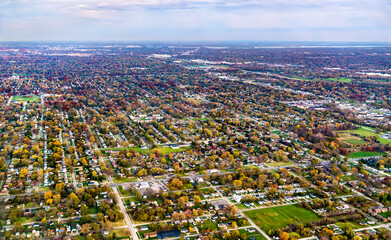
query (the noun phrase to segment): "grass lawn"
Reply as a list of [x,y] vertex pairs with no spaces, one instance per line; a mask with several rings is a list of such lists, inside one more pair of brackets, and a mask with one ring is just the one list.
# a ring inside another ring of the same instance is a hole
[[349,227],[353,229],[356,229],[364,227],[362,226],[358,223],[352,222],[353,221],[349,221],[345,222],[339,222],[335,224],[342,229],[342,230],[347,228]]
[[36,95],[21,95],[19,96],[13,96],[12,100],[16,101],[25,102],[39,102],[40,100],[40,96]]
[[86,238],[86,237],[79,235],[74,237],[76,238],[74,239],[81,240],[85,240]]
[[251,237],[255,237],[256,240],[266,240],[268,239],[261,234],[258,235],[253,236]]
[[137,178],[135,177],[130,178],[126,177],[119,178],[115,177],[113,179],[114,184],[115,183],[122,183],[133,182],[137,181]]
[[209,220],[205,221],[204,222],[199,228],[200,230],[203,229],[210,229],[208,230],[212,231],[216,229],[218,229],[218,228],[217,224]]
[[173,149],[170,147],[160,147],[162,146],[152,149],[141,149],[140,147],[136,147],[130,148],[132,147],[124,148],[109,148],[99,149],[102,151],[106,151],[111,150],[115,151],[128,150],[133,150],[136,152],[146,155],[148,155],[152,153],[154,149],[158,150],[160,154],[174,153],[179,152],[183,152],[191,150],[192,148],[191,146],[187,147],[177,148],[179,149]]
[[22,223],[30,223],[35,221],[35,220],[34,216],[33,218],[19,217],[18,220],[19,221]]
[[97,207],[90,207],[88,211],[88,214],[97,214],[99,212]]
[[48,187],[39,187],[38,190],[40,192],[45,192],[50,191],[50,188]]
[[133,193],[131,191],[123,189],[123,187],[121,186],[117,186],[117,188],[123,198],[125,195],[126,197],[133,196]]
[[235,204],[236,207],[241,210],[250,209],[243,204],[241,203],[239,204]]
[[198,104],[199,104],[203,102],[204,102],[204,100],[195,98],[187,98],[187,101],[192,102]]
[[108,225],[109,228],[113,228],[117,227],[124,226],[126,225],[124,220],[119,220],[121,221],[114,222],[110,222],[109,220]]
[[117,238],[129,237],[130,233],[129,235],[129,230],[126,228],[122,228],[118,229],[110,230],[110,235],[115,236]]
[[345,181],[349,181],[346,179],[350,178],[349,182],[350,181],[353,181],[358,180],[358,177],[354,175],[345,175],[341,178]]
[[386,218],[390,217],[391,216],[391,212],[390,211],[386,212],[383,212],[378,214]]
[[352,82],[352,79],[351,78],[341,77],[339,78],[326,78],[322,80],[328,81],[343,82],[348,83]]
[[192,184],[190,183],[186,184],[185,183],[184,187],[186,190],[191,189],[193,189],[194,188]]
[[381,143],[379,144],[391,144],[391,140],[379,137],[384,133],[377,134],[373,128],[367,127],[362,126],[355,130],[337,131],[340,133],[345,133],[356,134],[362,137],[367,137],[376,136],[378,141]]
[[349,133],[345,132],[341,132],[340,135],[341,136],[340,140],[347,143],[352,144],[364,144],[365,142],[361,137],[355,136]]
[[279,167],[292,165],[292,162],[288,161],[290,162],[271,162],[266,164],[269,165],[271,167]]
[[208,118],[193,118],[189,120],[198,121],[207,121],[210,119]]
[[272,229],[282,228],[290,224],[295,223],[300,223],[305,224],[311,221],[314,221],[320,219],[316,214],[311,211],[307,210],[303,208],[300,208],[295,205],[287,205],[285,206],[275,207],[253,210],[243,212],[250,218],[262,229],[266,232]]
[[382,156],[386,154],[383,152],[353,152],[348,155],[350,159],[359,158],[367,157],[378,156]]
[[39,204],[35,202],[30,202],[26,204],[25,207],[26,208],[34,208],[39,207]]

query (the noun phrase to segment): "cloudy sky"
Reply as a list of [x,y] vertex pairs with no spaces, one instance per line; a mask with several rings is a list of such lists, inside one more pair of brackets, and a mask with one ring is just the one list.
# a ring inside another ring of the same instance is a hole
[[0,41],[17,40],[93,40],[97,41],[116,40],[242,40],[267,41],[391,41],[391,0],[0,0]]

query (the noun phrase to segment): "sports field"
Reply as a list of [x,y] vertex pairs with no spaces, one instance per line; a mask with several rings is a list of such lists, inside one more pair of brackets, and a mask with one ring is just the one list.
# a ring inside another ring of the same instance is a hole
[[348,156],[353,159],[356,158],[372,157],[375,156],[382,156],[386,154],[382,152],[353,152],[355,153],[350,153]]
[[339,132],[340,138],[340,140],[346,143],[353,144],[353,145],[358,144],[364,144],[365,142],[362,138],[351,134],[347,132],[341,132],[340,134]]
[[278,228],[282,228],[290,224],[295,223],[300,223],[305,224],[309,222],[318,220],[319,219],[318,215],[311,211],[307,210],[303,208],[300,208],[295,205],[285,205],[287,206],[273,207],[260,209],[247,211],[243,211],[246,215],[254,221],[254,223],[267,233],[270,230],[274,230]]
[[22,95],[18,96],[14,96],[13,95],[12,100],[16,101],[25,102],[38,102],[40,101],[40,97],[37,95]]
[[[361,137],[368,137],[375,136],[380,143],[381,144],[391,144],[391,140],[389,140],[381,137],[379,136],[385,134],[383,133],[379,133],[381,134],[376,133],[374,129],[369,127],[361,127],[355,130],[338,131],[340,134],[342,138],[341,140],[344,140],[344,138],[343,134],[345,133],[347,133],[352,136],[351,134],[356,134],[360,136]],[[352,139],[352,140],[356,141],[356,139]],[[347,135],[345,134],[345,138]],[[349,140],[348,138],[347,140]],[[356,144],[358,144],[357,142]],[[358,143],[358,140],[357,141]]]

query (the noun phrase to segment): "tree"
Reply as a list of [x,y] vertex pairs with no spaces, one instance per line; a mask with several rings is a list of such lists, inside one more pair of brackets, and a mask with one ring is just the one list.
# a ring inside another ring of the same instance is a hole
[[91,228],[90,224],[88,223],[86,223],[81,226],[81,232],[84,234],[90,233],[89,232]]
[[104,219],[104,214],[102,213],[98,213],[97,216],[97,220],[100,222],[104,221],[105,217]]
[[172,215],[173,220],[177,221],[178,219],[179,221],[179,213],[178,212],[174,212]]
[[23,167],[20,171],[19,177],[22,178],[26,178],[24,177],[28,174],[28,170],[24,168]]
[[46,225],[47,224],[47,220],[45,216],[41,221],[42,226],[43,225]]
[[47,191],[46,193],[45,191],[44,198],[46,200],[47,200],[51,198],[52,198],[53,195],[51,191]]
[[24,228],[21,222],[17,221],[19,222],[15,222],[13,225],[13,231],[16,232],[21,232],[25,229]]
[[183,183],[180,179],[176,178],[175,178],[168,184],[169,186],[169,187],[178,189],[182,189],[183,187]]
[[55,187],[55,189],[59,192],[65,187],[65,183],[57,183]]
[[72,155],[75,151],[75,147],[71,146],[69,149],[69,151]]
[[283,232],[283,230],[279,235],[279,239],[284,240],[288,240],[289,238],[289,234],[287,232]]
[[101,152],[97,150],[94,150],[94,154],[96,157],[100,157],[101,156]]
[[200,204],[201,202],[201,198],[197,195],[195,195],[194,198],[194,203],[196,204]]
[[240,188],[242,185],[242,181],[240,180],[234,180],[233,182],[233,186],[237,188]]
[[99,230],[101,226],[97,223],[92,223],[91,226],[94,231],[95,231]]
[[354,231],[353,232],[352,227],[351,229],[350,227],[346,229],[345,232],[346,236],[347,236],[351,239],[352,238],[356,235]]
[[38,181],[41,182],[43,181],[44,173],[43,175],[43,170],[41,169],[39,170],[38,171]]
[[231,237],[234,239],[238,239],[240,235],[239,231],[235,229],[235,231],[234,229],[231,233]]
[[146,169],[142,169],[138,172],[138,176],[141,177],[147,174],[147,170]]
[[80,158],[80,161],[83,166],[86,166],[88,164],[86,159],[84,158]]
[[81,215],[85,216],[86,214],[87,216],[89,208],[85,205],[83,205],[82,207],[81,205],[80,211]]
[[72,206],[76,206],[78,205],[80,201],[78,197],[77,197],[75,193],[72,192],[69,196],[69,198],[71,201]]
[[54,204],[59,204],[61,199],[61,195],[60,194],[56,194],[53,196],[53,200]]
[[232,228],[237,228],[238,227],[236,222],[234,222],[236,221],[232,222]]

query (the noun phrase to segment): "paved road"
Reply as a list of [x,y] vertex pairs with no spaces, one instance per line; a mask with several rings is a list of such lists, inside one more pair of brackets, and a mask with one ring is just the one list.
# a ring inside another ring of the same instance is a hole
[[[251,224],[253,228],[257,229],[267,240],[273,240],[262,230],[249,218],[238,208],[237,209],[238,213],[240,214],[247,219],[247,221]],[[223,196],[219,190],[214,186],[211,184],[210,183],[211,188],[219,194],[221,198],[225,200],[227,203],[231,203],[231,202],[227,197]]]
[[[131,220],[128,213],[127,212],[119,193],[116,187],[111,187],[116,199],[117,204],[119,207],[124,216],[125,221],[130,232],[133,240],[139,240],[139,238],[135,229],[134,225]],[[106,174],[109,180],[111,186],[114,183],[110,175],[108,174]],[[100,156],[98,157],[100,162],[104,162],[103,158],[104,157]],[[93,145],[95,149],[99,151],[95,142]]]
[[[116,198],[117,204],[120,208],[123,214],[124,214],[124,218],[128,228],[130,231],[133,240],[139,240],[139,238],[137,234],[133,224],[130,218],[128,213],[126,212],[126,208],[123,203],[116,187],[112,187],[112,189],[114,193]],[[111,177],[108,178],[111,179]]]

